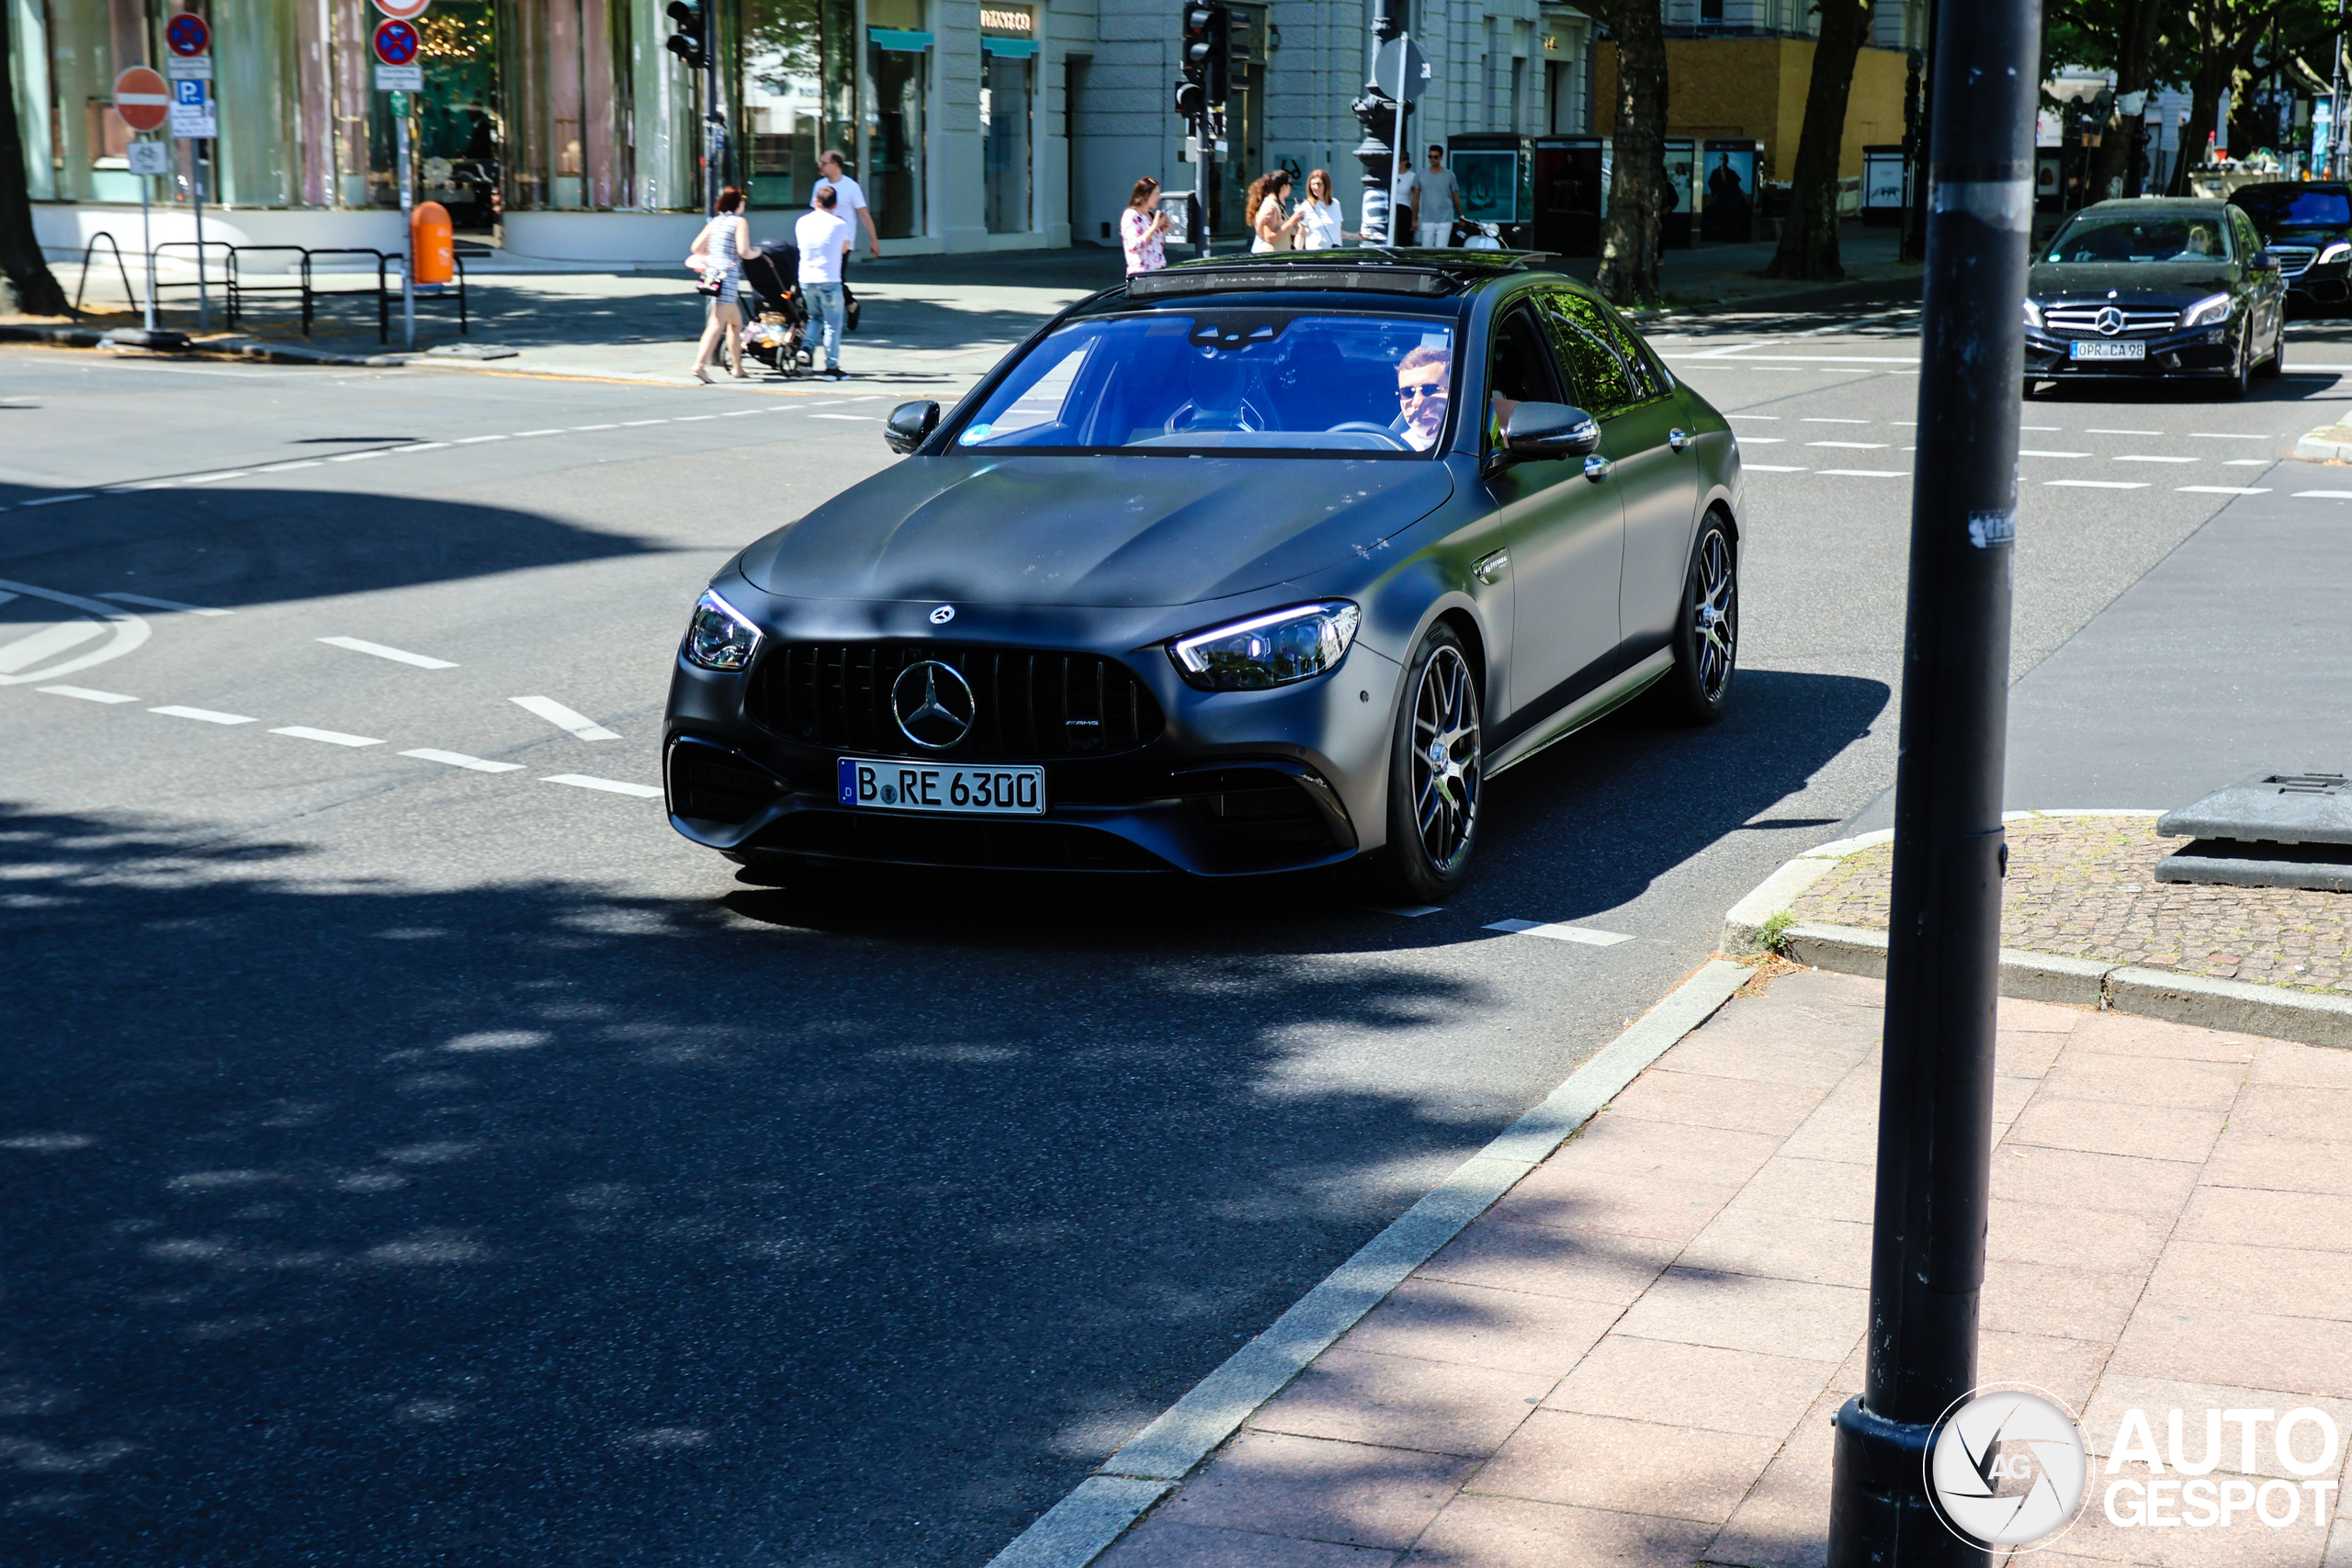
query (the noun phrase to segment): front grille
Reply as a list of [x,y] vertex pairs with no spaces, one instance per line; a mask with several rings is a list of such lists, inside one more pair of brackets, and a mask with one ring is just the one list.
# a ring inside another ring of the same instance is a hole
[[1167,862],[1117,835],[1073,824],[996,819],[944,820],[828,810],[793,813],[758,837],[758,852],[830,859],[979,869],[1114,872],[1165,872],[1172,869]]
[[[2089,336],[2103,336],[2095,324],[2098,315],[2108,307],[2103,301],[2086,304],[2046,306],[2041,313],[2048,328],[2053,332]],[[2179,318],[2177,310],[2122,309],[2125,323],[2118,336],[2146,336],[2172,331]]]
[[2281,244],[2268,247],[2278,263],[2283,276],[2290,279],[2307,272],[2314,263],[2318,254],[2318,248],[2313,246]]
[[[792,740],[825,749],[893,756],[938,756],[958,761],[986,761],[1099,757],[1136,750],[1159,737],[1165,718],[1152,693],[1120,661],[1087,653],[916,642],[789,643],[772,651],[753,675],[746,706],[754,721]],[[977,707],[970,734],[944,752],[932,752],[914,745],[899,728],[890,705],[893,682],[907,667],[928,659],[954,667],[972,687]]]
[[678,816],[718,823],[741,823],[775,801],[782,792],[778,781],[729,751],[708,744],[685,739],[672,747],[668,777],[670,809]]

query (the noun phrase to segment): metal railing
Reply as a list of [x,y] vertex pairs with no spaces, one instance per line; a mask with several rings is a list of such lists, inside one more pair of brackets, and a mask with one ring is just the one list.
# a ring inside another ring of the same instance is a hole
[[[389,282],[401,257],[372,247],[311,248],[294,245],[238,245],[218,241],[159,243],[148,254],[148,270],[160,311],[163,290],[218,288],[225,302],[225,323],[233,332],[254,300],[288,295],[298,299],[300,330],[305,338],[312,335],[319,299],[374,294],[377,305],[379,344],[389,344],[390,307],[398,296]],[[373,285],[365,284],[365,268],[351,275],[364,281],[359,288],[322,287],[321,276],[335,276],[334,271],[315,265],[321,258],[339,256],[374,258]],[[244,257],[263,253],[299,256],[291,282],[256,282],[246,276]],[[157,258],[172,251],[195,251],[196,278],[164,281],[156,276]],[[470,304],[464,254],[453,254],[455,291],[461,336],[470,336]],[[120,253],[109,233],[94,235],[84,257],[82,288],[85,288],[91,256],[98,241],[103,239],[115,254],[128,297],[135,310],[140,299],[131,289]],[[415,298],[418,306],[451,298],[443,286],[417,285]],[[217,275],[208,265],[215,254],[226,256]],[[78,321],[82,289],[77,288],[74,314]]]
[[98,231],[92,235],[85,249],[80,275],[74,301],[69,312],[77,322],[82,317],[81,307],[96,247],[99,241],[104,241],[114,256],[130,309],[138,310],[141,298],[131,289],[125,264],[119,247],[109,232]]

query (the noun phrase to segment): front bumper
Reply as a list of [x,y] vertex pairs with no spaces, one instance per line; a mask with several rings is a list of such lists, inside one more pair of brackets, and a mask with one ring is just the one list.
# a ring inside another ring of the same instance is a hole
[[2340,305],[2352,300],[2352,258],[2341,258],[2326,264],[2315,263],[2302,272],[2290,276],[2286,280],[2290,296],[2317,305]]
[[2146,356],[2140,360],[2071,360],[2069,344],[2077,341],[2115,341],[2066,334],[2030,327],[2025,330],[2024,370],[2028,378],[2049,380],[2092,379],[2143,380],[2178,378],[2230,378],[2235,377],[2238,322],[2171,332],[2138,339],[2146,344]]
[[[664,780],[671,822],[679,833],[748,866],[815,862],[1220,876],[1268,874],[1336,863],[1376,847],[1385,838],[1386,763],[1399,667],[1359,640],[1335,671],[1271,692],[1203,694],[1184,684],[1159,646],[1132,642],[1136,614],[964,609],[954,624],[953,646],[1046,647],[1117,658],[1151,690],[1165,721],[1148,743],[1114,755],[994,759],[1045,767],[1046,811],[1035,818],[891,811],[842,806],[835,783],[841,755],[876,755],[870,748],[808,745],[765,725],[752,685],[786,635],[949,645],[921,619],[927,605],[803,606],[763,616],[731,585],[729,599],[770,629],[751,671],[723,674],[676,660],[663,740]],[[1157,613],[1178,621],[1162,637],[1225,616],[1195,608]],[[957,761],[955,751],[910,761]]]

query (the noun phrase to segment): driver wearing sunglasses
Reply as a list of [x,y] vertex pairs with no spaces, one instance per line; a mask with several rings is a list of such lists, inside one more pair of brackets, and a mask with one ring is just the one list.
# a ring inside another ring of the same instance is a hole
[[1447,350],[1425,345],[1409,351],[1398,364],[1396,371],[1400,413],[1391,428],[1415,450],[1427,451],[1435,445],[1446,418],[1451,365]]

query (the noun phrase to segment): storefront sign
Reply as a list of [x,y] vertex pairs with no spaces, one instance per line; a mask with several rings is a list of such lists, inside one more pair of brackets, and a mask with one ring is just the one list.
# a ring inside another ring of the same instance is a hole
[[210,96],[209,82],[198,79],[182,79],[172,82],[172,99],[168,113],[170,133],[175,139],[213,139],[219,136],[215,101]]
[[1029,11],[983,6],[979,12],[980,25],[984,31],[996,31],[1026,37],[1034,35],[1034,18]]
[[133,131],[147,132],[161,129],[167,120],[172,101],[170,90],[162,76],[144,65],[126,69],[117,77],[113,91],[113,104],[117,114]]

